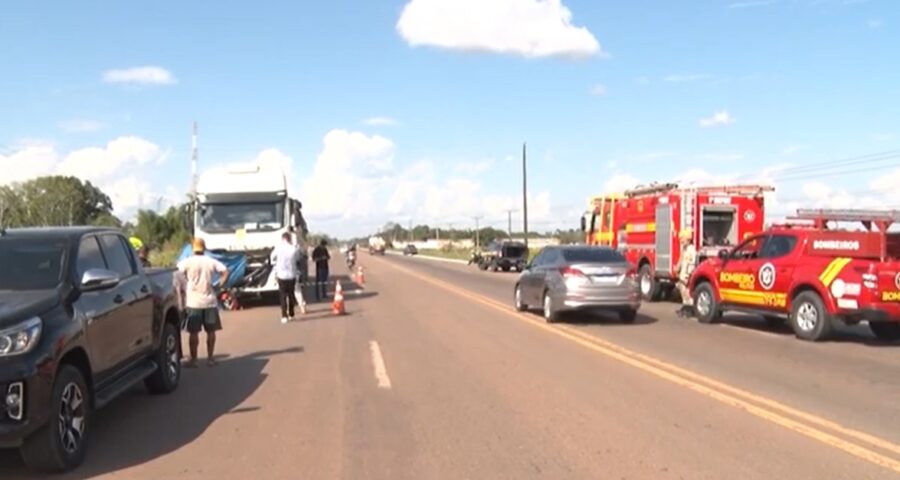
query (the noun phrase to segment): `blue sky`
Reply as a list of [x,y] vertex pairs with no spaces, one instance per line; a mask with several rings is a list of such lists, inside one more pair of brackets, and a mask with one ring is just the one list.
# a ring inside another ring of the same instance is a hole
[[[702,181],[766,180],[777,185],[773,216],[799,206],[891,205],[900,208],[900,159],[889,157],[843,168],[797,170],[806,165],[900,149],[900,4],[891,0],[820,0],[629,2],[586,0],[337,0],[330,2],[155,2],[142,5],[120,2],[6,2],[0,9],[0,40],[3,70],[0,88],[0,184],[58,171],[91,179],[110,192],[121,215],[180,199],[189,184],[190,122],[199,121],[201,170],[221,164],[265,160],[289,167],[295,192],[305,202],[313,228],[339,234],[365,234],[389,220],[465,225],[480,214],[483,223],[505,226],[506,209],[519,207],[521,181],[517,164],[523,140],[529,144],[529,187],[533,220],[539,228],[574,227],[589,195],[639,182],[680,179]],[[368,125],[366,119],[391,119],[390,125]]]

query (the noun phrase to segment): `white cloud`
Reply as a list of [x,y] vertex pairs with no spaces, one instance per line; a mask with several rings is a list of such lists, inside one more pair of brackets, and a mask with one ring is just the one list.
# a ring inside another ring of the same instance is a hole
[[720,111],[715,113],[710,117],[700,119],[699,124],[702,127],[707,128],[711,127],[728,125],[733,124],[736,120],[731,115],[728,111]]
[[640,180],[636,177],[630,174],[616,174],[611,177],[603,184],[602,193],[609,193],[618,192],[632,188],[640,184]]
[[323,138],[323,148],[316,161],[312,175],[301,183],[301,196],[305,210],[310,217],[350,218],[369,215],[376,210],[376,195],[379,185],[383,183],[382,177],[391,169],[395,150],[395,144],[388,139],[378,135],[369,136],[362,133],[343,130],[332,130]]
[[405,41],[412,46],[431,46],[445,49],[515,55],[529,58],[558,57],[581,58],[605,54],[595,36],[586,28],[572,25],[572,12],[558,0],[410,0],[404,8],[396,26],[398,32]]
[[604,96],[608,93],[608,89],[605,85],[601,84],[595,84],[590,90],[590,94],[594,96]]
[[103,81],[107,83],[116,84],[147,85],[169,85],[176,84],[177,80],[172,73],[164,68],[156,66],[144,66],[122,69],[114,69],[104,72],[103,77]]
[[664,82],[673,83],[687,83],[700,81],[709,79],[713,78],[707,74],[671,74],[664,77],[663,80]]
[[65,156],[56,169],[58,173],[93,180],[100,180],[107,179],[112,175],[119,172],[121,168],[129,164],[133,166],[145,165],[151,162],[159,164],[165,159],[165,154],[159,147],[153,143],[135,136],[118,137],[107,143],[106,147],[90,147],[74,151]]
[[35,177],[52,173],[58,161],[58,155],[53,145],[48,143],[42,144],[33,144],[21,145],[8,155],[0,154],[0,169],[3,173],[0,177],[0,185],[15,183],[25,181]]
[[60,122],[59,126],[65,133],[91,133],[99,131],[107,127],[104,123],[98,121],[88,120],[72,120],[68,121]]
[[399,125],[399,122],[391,118],[387,117],[373,117],[367,119],[363,121],[363,124],[370,126],[394,126]]

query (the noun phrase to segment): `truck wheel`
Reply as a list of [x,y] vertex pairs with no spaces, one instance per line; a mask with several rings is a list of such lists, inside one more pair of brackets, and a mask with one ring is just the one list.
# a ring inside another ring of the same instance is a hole
[[817,293],[807,291],[799,294],[792,302],[793,306],[790,319],[791,325],[797,337],[804,340],[817,341],[822,341],[828,339],[831,335],[833,331],[833,327],[832,320],[826,309],[824,303]]
[[30,469],[51,473],[63,473],[74,469],[83,463],[86,451],[90,422],[92,400],[90,391],[80,370],[71,365],[63,364],[60,368],[53,386],[50,418],[47,424],[42,427],[26,439],[20,450],[23,461]]
[[886,342],[895,342],[900,340],[900,323],[888,322],[869,322],[869,327],[873,334],[880,340]]
[[502,267],[502,269],[504,272],[508,272],[510,271],[510,267],[509,266],[506,266]]
[[520,285],[516,285],[515,290],[515,307],[517,311],[522,312],[528,310],[528,306],[524,303],[523,299],[522,290]]
[[478,265],[479,269],[483,271],[486,271],[488,268],[488,264],[484,262],[480,262]]
[[721,316],[721,312],[714,292],[711,286],[708,282],[703,282],[695,287],[693,292],[694,300],[693,298],[694,309],[696,313],[696,317],[700,323],[707,324],[715,323]]
[[543,299],[543,314],[544,318],[547,323],[555,323],[559,321],[559,313],[553,304],[552,299],[549,292],[545,292]]
[[165,322],[160,347],[153,357],[158,366],[157,370],[145,380],[145,385],[151,394],[167,394],[173,392],[178,386],[181,375],[181,359],[180,336],[175,326]]
[[658,300],[660,292],[660,284],[657,282],[649,264],[644,264],[639,270],[640,292],[641,290],[642,299],[646,301],[654,301]]

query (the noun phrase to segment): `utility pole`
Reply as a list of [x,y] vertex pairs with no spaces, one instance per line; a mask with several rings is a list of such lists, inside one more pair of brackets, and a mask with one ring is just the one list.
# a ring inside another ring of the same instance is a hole
[[523,143],[522,157],[523,191],[523,216],[524,238],[524,243],[527,251],[528,247],[528,219],[527,184],[526,150],[527,144]]
[[473,217],[475,221],[475,247],[476,251],[479,247],[480,243],[480,233],[479,222],[482,217],[478,216],[474,216],[476,217]]

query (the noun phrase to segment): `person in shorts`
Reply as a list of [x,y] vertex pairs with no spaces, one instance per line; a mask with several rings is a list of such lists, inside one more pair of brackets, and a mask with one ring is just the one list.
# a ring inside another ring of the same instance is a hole
[[[214,357],[216,338],[216,332],[222,328],[215,289],[221,288],[226,284],[228,277],[227,267],[219,261],[205,255],[206,248],[205,243],[202,239],[198,238],[192,242],[193,255],[179,262],[177,268],[178,272],[183,275],[183,280],[185,284],[185,298],[186,328],[189,334],[190,359],[186,366],[195,367],[197,363],[199,340],[199,334],[202,328],[207,334],[207,343],[208,365],[212,366],[216,364]],[[221,275],[218,285],[214,285],[213,279],[217,273]]]

